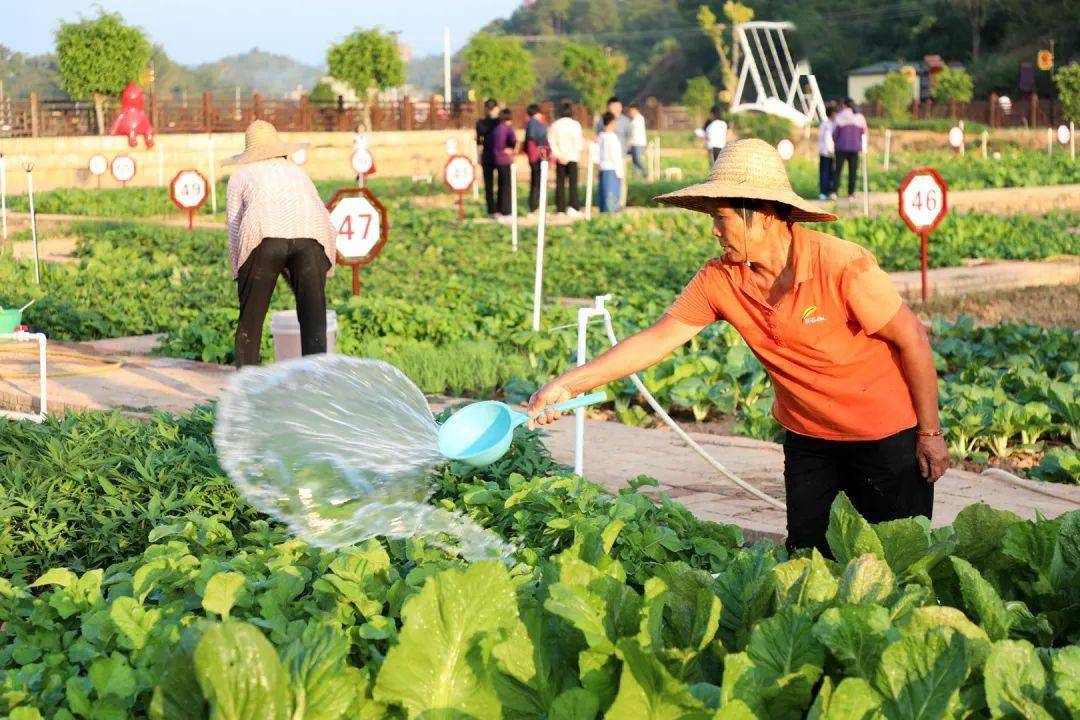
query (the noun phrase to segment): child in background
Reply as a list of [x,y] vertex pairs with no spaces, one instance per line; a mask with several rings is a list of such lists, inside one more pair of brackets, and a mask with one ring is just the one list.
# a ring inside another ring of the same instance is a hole
[[604,113],[601,120],[603,129],[598,138],[599,150],[599,208],[601,212],[610,213],[618,212],[621,189],[621,182],[625,175],[624,150],[616,132],[617,118],[611,111]]
[[728,125],[722,118],[722,109],[718,106],[714,106],[711,111],[711,118],[704,128],[704,136],[705,144],[709,154],[710,166],[715,162],[720,152],[726,145],[728,129]]
[[637,103],[630,103],[628,111],[631,129],[630,140],[630,155],[637,172],[644,178],[647,174],[645,162],[645,154],[648,142],[646,124],[645,119]]

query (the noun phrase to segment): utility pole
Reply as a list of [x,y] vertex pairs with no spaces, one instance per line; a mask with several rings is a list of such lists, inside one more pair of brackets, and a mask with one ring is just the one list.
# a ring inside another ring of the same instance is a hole
[[444,41],[444,61],[443,65],[444,87],[444,104],[448,107],[451,101],[451,58],[450,35],[449,27],[444,27],[443,39]]

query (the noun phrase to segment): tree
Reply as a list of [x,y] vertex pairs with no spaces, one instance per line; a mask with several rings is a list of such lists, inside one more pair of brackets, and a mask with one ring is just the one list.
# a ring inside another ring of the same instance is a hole
[[1054,79],[1063,107],[1065,115],[1069,120],[1075,123],[1080,123],[1080,63],[1072,63],[1060,68],[1055,75]]
[[532,91],[536,82],[530,54],[517,38],[499,37],[481,31],[472,37],[464,50],[465,70],[463,78],[475,91],[479,97],[491,97],[507,102],[522,99]]
[[934,83],[932,93],[933,99],[938,102],[969,102],[973,96],[973,83],[971,78],[965,70],[958,68],[954,70],[947,66],[934,76]]
[[568,42],[562,48],[562,62],[570,83],[579,91],[581,102],[592,114],[599,112],[608,97],[612,96],[617,78],[626,70],[626,58],[596,44],[587,44]]
[[716,103],[716,92],[708,78],[702,75],[689,79],[682,100],[684,105],[692,109],[695,115],[695,124],[700,124],[702,119]]
[[886,75],[884,82],[867,88],[865,95],[868,101],[875,102],[881,101],[884,114],[889,120],[899,120],[906,119],[909,115],[909,106],[912,100],[912,85],[900,72],[891,72]]
[[981,35],[986,24],[989,11],[996,0],[948,0],[952,4],[961,10],[968,18],[971,29],[972,60],[973,64],[979,59],[981,48]]
[[141,30],[124,24],[122,16],[99,9],[98,17],[89,19],[82,18],[77,22],[61,23],[55,33],[55,45],[57,66],[63,88],[73,99],[93,99],[98,133],[104,135],[105,125],[103,105],[105,97],[120,95],[127,83],[136,81],[141,71],[146,68],[152,52],[151,45]]
[[403,84],[405,80],[405,67],[398,51],[396,36],[376,30],[357,30],[345,38],[341,43],[331,46],[327,53],[327,63],[329,75],[348,84],[358,96],[364,98],[364,121],[367,126],[371,126],[370,109],[375,92],[379,89],[385,90]]
[[331,86],[327,82],[320,81],[313,87],[308,96],[310,102],[322,104],[328,104],[336,102],[336,94]]
[[[734,36],[734,26],[753,20],[754,10],[740,3],[730,0],[724,4],[724,12],[728,24],[717,23],[717,17],[707,5],[699,6],[696,18],[699,27],[712,42],[719,58],[722,83],[728,99],[733,97],[737,82],[735,67],[738,61],[738,51]],[[731,49],[731,57],[728,53],[729,45]]]

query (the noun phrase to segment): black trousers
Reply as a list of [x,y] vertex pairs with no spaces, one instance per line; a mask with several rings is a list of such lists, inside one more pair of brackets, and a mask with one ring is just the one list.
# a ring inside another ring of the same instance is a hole
[[847,190],[848,196],[854,196],[859,162],[859,153],[850,151],[838,151],[836,153],[836,158],[834,184],[835,191],[839,189],[839,185],[841,181],[844,163],[848,163],[848,177]]
[[482,161],[481,164],[483,176],[486,206],[488,215],[493,215],[496,211],[496,200],[494,180],[496,166],[492,163]]
[[264,322],[278,278],[284,269],[288,271],[288,281],[296,299],[298,320],[300,325],[302,354],[306,355],[326,352],[326,312],[325,291],[326,275],[330,265],[323,246],[313,239],[264,238],[260,244],[253,250],[239,270],[237,281],[240,311],[236,337],[236,362],[238,367],[259,364],[260,347]]
[[509,216],[511,212],[511,177],[510,164],[495,166],[497,177],[497,212],[502,215]]
[[538,210],[539,204],[540,182],[541,178],[540,160],[534,163],[530,163],[530,181],[529,202],[530,212],[534,212]]
[[831,558],[825,539],[831,504],[840,491],[844,491],[865,519],[873,523],[920,515],[930,518],[933,507],[934,485],[922,477],[915,454],[916,433],[914,426],[879,441],[839,441],[818,439],[787,431],[784,443],[784,466],[787,512],[788,550],[814,547]]
[[556,212],[565,213],[567,208],[567,186],[569,186],[569,206],[576,210],[580,210],[578,179],[578,163],[574,162],[556,163]]

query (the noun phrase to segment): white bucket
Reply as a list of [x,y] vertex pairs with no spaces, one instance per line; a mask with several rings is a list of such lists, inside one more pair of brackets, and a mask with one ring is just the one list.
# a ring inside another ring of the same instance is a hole
[[[274,344],[274,353],[275,361],[279,361],[301,357],[300,325],[295,310],[275,312],[271,317],[270,330]],[[326,310],[327,352],[333,354],[335,348],[338,326],[336,313],[332,310]]]

